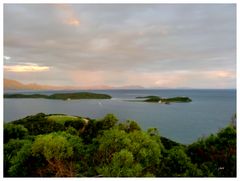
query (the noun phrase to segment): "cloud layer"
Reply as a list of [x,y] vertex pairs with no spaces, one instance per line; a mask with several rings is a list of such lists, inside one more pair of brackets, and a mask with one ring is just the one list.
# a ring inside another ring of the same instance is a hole
[[170,87],[174,88],[181,87],[204,88],[236,88],[236,6],[229,4],[182,4],[174,5],[164,4],[146,5],[127,4],[116,5],[58,4],[24,5],[4,4],[4,77],[28,82],[38,82],[43,84],[78,85],[88,86],[93,85],[108,85],[119,86],[132,84],[150,87]]

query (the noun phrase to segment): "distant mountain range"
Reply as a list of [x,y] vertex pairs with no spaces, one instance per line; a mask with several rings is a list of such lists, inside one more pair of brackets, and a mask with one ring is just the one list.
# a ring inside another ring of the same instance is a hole
[[144,87],[136,85],[121,86],[117,87],[109,86],[105,85],[89,86],[64,86],[48,85],[44,85],[33,83],[29,84],[25,84],[15,80],[8,79],[4,79],[4,90],[75,90],[79,89],[88,90],[107,89],[144,89]]

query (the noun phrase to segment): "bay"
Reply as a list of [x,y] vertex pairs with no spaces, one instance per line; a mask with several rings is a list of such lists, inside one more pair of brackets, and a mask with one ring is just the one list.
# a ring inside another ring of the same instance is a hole
[[[41,112],[48,114],[59,113],[74,115],[99,119],[103,117],[108,113],[112,113],[118,117],[120,121],[129,120],[136,120],[141,127],[146,130],[151,127],[157,127],[161,135],[181,143],[189,144],[203,136],[207,136],[212,133],[216,132],[227,125],[230,121],[232,116],[236,113],[236,90],[172,90],[174,89],[148,90],[144,89],[142,90],[92,90],[87,92],[102,93],[112,95],[112,99],[108,100],[72,100],[68,101],[43,99],[4,99],[4,122],[8,122]],[[164,97],[185,96],[190,97],[193,101],[190,103],[173,103],[169,105],[155,103],[135,102],[127,101],[135,99],[138,96],[147,96],[150,95],[154,95]],[[16,91],[19,93],[23,93],[27,94],[38,93],[49,95],[50,94],[62,92],[78,92],[83,90],[76,90],[74,91]],[[11,93],[17,93],[15,91]]]

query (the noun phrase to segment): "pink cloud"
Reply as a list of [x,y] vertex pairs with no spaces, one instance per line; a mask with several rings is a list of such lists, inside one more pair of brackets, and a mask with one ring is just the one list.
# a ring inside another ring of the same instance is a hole
[[80,21],[71,5],[65,4],[58,4],[54,6],[61,11],[60,13],[61,15],[60,19],[61,18],[63,22],[63,23],[71,26],[78,26],[80,25]]
[[[181,73],[177,76],[175,74],[167,73],[145,73],[126,71],[115,71],[111,72],[101,71],[85,71],[79,70],[81,71],[74,71],[70,73],[70,76],[73,81],[78,85],[84,86],[99,85],[110,85],[114,86],[135,85],[140,85],[146,87],[174,87],[181,86],[185,80],[187,76]],[[112,83],[116,81],[118,83]]]
[[235,77],[235,73],[231,71],[218,70],[216,71],[212,71],[206,72],[207,76],[209,76],[211,78],[234,78]]

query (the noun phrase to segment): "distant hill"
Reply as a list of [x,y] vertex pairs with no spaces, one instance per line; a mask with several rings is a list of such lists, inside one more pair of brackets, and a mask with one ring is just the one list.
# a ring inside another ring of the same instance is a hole
[[55,90],[63,88],[64,87],[57,86],[41,85],[33,83],[29,84],[24,84],[18,81],[9,79],[4,79],[4,90]]
[[75,90],[79,89],[86,90],[91,90],[110,89],[142,89],[145,87],[134,85],[125,86],[115,87],[105,85],[87,86],[62,86],[48,85],[44,85],[33,83],[29,84],[25,84],[15,80],[8,79],[4,79],[4,90]]

